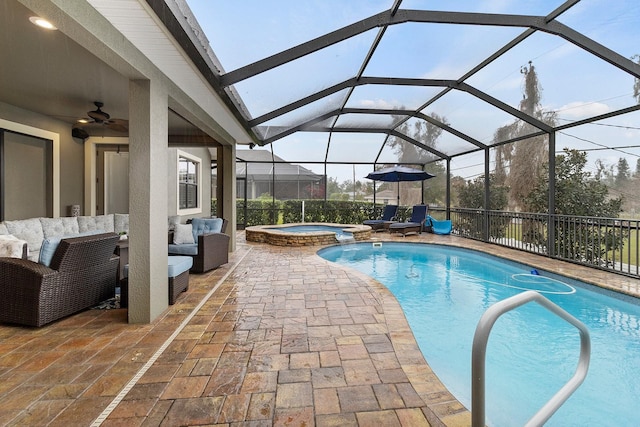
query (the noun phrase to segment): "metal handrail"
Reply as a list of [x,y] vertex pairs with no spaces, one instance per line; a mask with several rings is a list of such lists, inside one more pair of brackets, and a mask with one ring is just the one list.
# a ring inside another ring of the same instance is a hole
[[571,379],[524,425],[529,426],[540,426],[544,424],[583,382],[587,374],[590,360],[590,339],[588,330],[584,324],[563,309],[535,291],[526,291],[497,303],[488,308],[479,321],[474,335],[472,351],[472,409],[471,413],[472,427],[485,427],[485,368],[486,350],[489,334],[494,324],[499,317],[509,311],[529,302],[534,301],[577,328],[580,333],[580,355],[576,371]]

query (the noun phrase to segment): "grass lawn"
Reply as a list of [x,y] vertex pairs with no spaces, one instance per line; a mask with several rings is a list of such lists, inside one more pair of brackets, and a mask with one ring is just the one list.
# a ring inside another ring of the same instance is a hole
[[[630,232],[629,238],[625,240],[622,250],[615,254],[612,251],[608,253],[609,260],[613,260],[616,262],[621,262],[625,264],[635,265],[639,265],[638,255],[639,257],[638,248],[638,243],[639,245],[638,237],[640,233],[638,229],[631,229]],[[506,230],[506,238],[522,241],[522,224],[511,222]]]
[[622,262],[627,264],[634,265],[638,265],[638,230],[631,230],[629,238],[625,243],[622,252]]

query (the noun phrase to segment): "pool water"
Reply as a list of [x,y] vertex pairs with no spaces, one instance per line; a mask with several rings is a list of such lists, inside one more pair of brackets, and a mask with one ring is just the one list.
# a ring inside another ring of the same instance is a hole
[[[473,336],[480,317],[493,304],[525,290],[535,289],[588,326],[591,337],[591,362],[586,380],[548,422],[546,426],[631,426],[640,424],[640,308],[637,299],[607,291],[570,279],[544,272],[539,274],[530,267],[474,251],[446,246],[409,243],[384,243],[379,248],[367,242],[326,248],[317,252],[321,257],[356,269],[376,279],[388,287],[399,301],[425,358],[443,383],[467,408],[471,408],[471,351]],[[530,303],[500,317],[491,332],[486,353],[486,404],[487,424],[491,426],[521,426],[575,374],[581,343],[578,330],[535,303]]]

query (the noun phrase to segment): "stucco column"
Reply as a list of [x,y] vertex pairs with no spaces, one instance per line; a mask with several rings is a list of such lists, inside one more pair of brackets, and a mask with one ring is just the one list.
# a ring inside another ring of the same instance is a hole
[[131,80],[129,87],[129,135],[130,139],[129,188],[129,227],[130,231],[129,250],[129,299],[128,318],[130,323],[149,323],[161,314],[168,306],[167,251],[167,242],[168,134],[168,94],[159,83],[147,80]]
[[237,217],[236,206],[236,149],[235,145],[225,145],[218,149],[218,153],[223,153],[218,158],[219,166],[222,172],[222,216],[229,221],[227,232],[230,236],[229,251],[232,252],[236,249],[236,222]]

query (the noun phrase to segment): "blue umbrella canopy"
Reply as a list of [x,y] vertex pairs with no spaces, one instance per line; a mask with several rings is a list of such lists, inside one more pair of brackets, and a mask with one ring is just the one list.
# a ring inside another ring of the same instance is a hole
[[435,177],[436,176],[419,169],[416,169],[403,166],[394,166],[369,173],[366,178],[378,181],[390,182],[411,181],[420,181]]
[[394,166],[369,173],[366,177],[375,181],[394,182],[398,182],[398,205],[400,205],[400,201],[399,182],[404,181],[423,181],[434,177],[436,176],[424,171],[404,166]]

